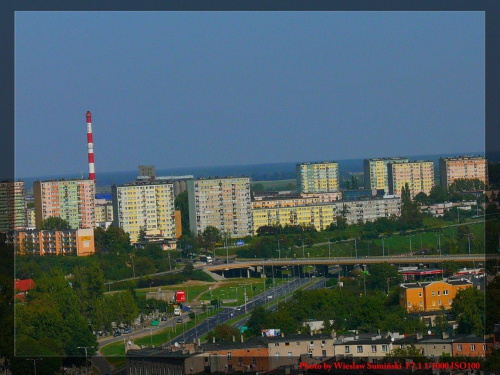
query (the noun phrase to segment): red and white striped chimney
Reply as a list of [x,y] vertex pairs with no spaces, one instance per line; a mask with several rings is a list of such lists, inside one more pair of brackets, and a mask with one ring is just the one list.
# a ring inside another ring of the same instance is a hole
[[87,125],[87,134],[88,152],[89,174],[89,179],[93,180],[95,184],[95,174],[94,157],[93,140],[92,127],[91,112],[87,111],[86,115]]

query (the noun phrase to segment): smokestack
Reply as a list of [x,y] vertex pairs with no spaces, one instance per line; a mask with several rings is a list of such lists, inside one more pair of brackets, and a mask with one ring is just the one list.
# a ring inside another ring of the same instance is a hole
[[91,112],[87,111],[86,115],[87,127],[87,135],[88,153],[89,175],[89,179],[93,180],[95,184],[95,174],[94,157],[93,140],[92,127]]

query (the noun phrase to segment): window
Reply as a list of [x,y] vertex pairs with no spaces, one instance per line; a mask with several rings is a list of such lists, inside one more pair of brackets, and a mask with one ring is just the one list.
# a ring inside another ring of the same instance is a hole
[[457,351],[462,351],[462,346],[463,345],[459,344],[457,346]]
[[280,353],[275,353],[275,357],[278,359],[280,355]]
[[419,303],[420,306],[423,306],[423,302],[421,300]]
[[232,353],[230,352],[227,353],[227,358],[230,359],[232,358]]
[[357,353],[362,353],[363,352],[363,348],[360,344],[358,347],[357,345]]
[[345,346],[345,353],[350,353],[350,350],[349,346]]
[[441,305],[441,300],[438,300],[438,305]]
[[292,357],[292,352],[288,352],[288,358],[291,359]]
[[371,351],[373,352],[377,352],[377,349],[376,345],[372,345],[371,347]]
[[289,342],[285,342],[285,346],[289,346]]
[[387,352],[388,350],[388,345],[382,345],[382,352]]
[[475,351],[476,350],[475,345],[476,344],[471,344],[471,351]]
[[279,343],[275,343],[275,346],[278,347],[279,345]]
[[408,302],[408,307],[411,307],[411,302]]
[[444,290],[443,293],[443,295],[448,295],[449,293],[449,291],[448,290]]
[[435,291],[432,291],[432,296],[435,296]]
[[422,297],[422,292],[419,292],[419,297]]
[[483,351],[486,352],[487,350],[487,345],[485,344],[483,344]]

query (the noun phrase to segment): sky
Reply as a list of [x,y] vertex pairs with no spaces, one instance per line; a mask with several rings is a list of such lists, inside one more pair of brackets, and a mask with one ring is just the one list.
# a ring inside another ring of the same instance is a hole
[[155,165],[157,169],[268,163],[318,161],[390,156],[473,152],[485,150],[485,21],[483,12],[16,12],[15,24],[16,178],[88,172],[85,112],[92,111],[96,173],[135,170],[139,164]]

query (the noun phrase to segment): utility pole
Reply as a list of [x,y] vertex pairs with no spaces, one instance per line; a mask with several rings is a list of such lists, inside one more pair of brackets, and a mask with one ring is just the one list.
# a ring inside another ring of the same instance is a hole
[[330,239],[328,239],[328,244],[329,258],[331,258],[331,254],[330,243]]
[[470,232],[468,235],[467,233],[468,241],[468,245],[469,255],[471,255],[471,249],[470,236],[472,235]]
[[305,260],[305,252],[304,245],[304,241],[302,238],[302,243],[303,253],[303,257]]
[[385,250],[384,237],[382,237],[383,251],[383,258],[385,255]]

